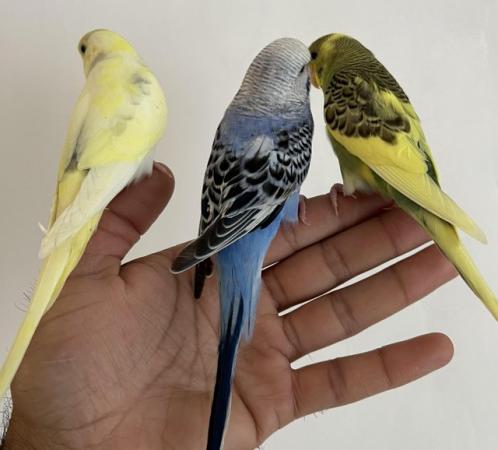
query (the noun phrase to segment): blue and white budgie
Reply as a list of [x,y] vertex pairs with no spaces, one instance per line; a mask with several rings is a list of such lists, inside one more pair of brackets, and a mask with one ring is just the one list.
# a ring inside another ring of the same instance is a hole
[[259,53],[250,66],[238,92],[229,106],[217,130],[205,175],[202,197],[200,230],[198,238],[186,246],[173,263],[172,272],[179,273],[197,265],[194,286],[195,297],[200,297],[205,277],[213,271],[210,257],[214,256],[217,271],[221,306],[219,351],[216,382],[209,426],[207,450],[217,450],[221,448],[230,405],[231,389],[236,357],[241,335],[247,339],[251,336],[260,289],[262,265],[268,249],[282,221],[298,221],[299,191],[310,165],[313,122],[309,102],[309,69],[310,53],[304,44],[295,39],[284,38],[272,42]]

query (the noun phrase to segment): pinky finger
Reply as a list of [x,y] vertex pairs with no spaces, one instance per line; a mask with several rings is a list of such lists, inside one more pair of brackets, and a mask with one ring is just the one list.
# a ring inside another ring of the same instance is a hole
[[453,345],[447,336],[436,332],[386,346],[366,353],[336,359],[304,367],[295,371],[294,378],[295,419],[309,414],[356,401],[408,383],[428,374],[446,365],[451,359],[453,355]]

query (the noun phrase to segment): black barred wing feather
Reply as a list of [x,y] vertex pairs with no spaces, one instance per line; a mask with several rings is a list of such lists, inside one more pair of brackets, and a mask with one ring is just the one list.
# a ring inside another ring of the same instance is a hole
[[413,154],[416,159],[420,158],[432,180],[439,185],[437,170],[433,161],[431,151],[427,142],[418,117],[406,94],[394,78],[380,62],[374,59],[369,61],[359,68],[350,68],[342,70],[333,75],[325,90],[325,96],[324,115],[330,132],[336,132],[348,137],[365,138],[378,137],[385,143],[384,150],[392,154],[401,134],[408,141]]
[[[485,235],[468,215],[447,195],[440,189],[437,172],[416,113],[400,89],[385,68],[382,77],[377,73],[383,67],[377,62],[367,68],[363,67],[338,71],[332,78],[326,89],[325,118],[332,137],[384,181],[416,204],[467,233],[481,242],[485,242]],[[386,80],[391,80],[391,89]]]
[[[324,114],[328,127],[332,130],[337,131],[349,137],[379,137],[387,143],[392,144],[396,142],[396,133],[401,132],[409,133],[410,129],[410,121],[403,108],[396,107],[402,103],[408,103],[408,98],[394,78],[384,68],[385,74],[380,70],[367,73],[350,69],[340,71],[334,74],[324,92],[325,96]],[[389,102],[389,95],[393,96],[393,102]]]
[[185,271],[219,251],[252,230],[251,223],[258,211],[253,209],[244,213],[237,217],[230,219],[226,219],[220,215],[210,226],[205,229],[203,234],[184,248],[180,254],[175,260],[171,270],[175,273]]
[[[312,128],[307,124],[292,129],[280,131],[274,138],[266,135],[258,136],[248,143],[243,152],[235,152],[216,139],[206,172],[202,198],[202,214],[200,226],[200,236],[186,247],[176,259],[171,270],[175,272],[184,271],[213,255],[258,227],[264,227],[278,214],[285,202],[298,188],[306,176],[311,156],[311,146]],[[198,272],[196,282],[202,284],[203,280],[202,274]],[[206,269],[203,265],[200,272]]]
[[207,258],[195,266],[194,287],[194,298],[199,299],[202,293],[205,281],[206,278],[211,276],[213,272],[213,263],[211,258]]

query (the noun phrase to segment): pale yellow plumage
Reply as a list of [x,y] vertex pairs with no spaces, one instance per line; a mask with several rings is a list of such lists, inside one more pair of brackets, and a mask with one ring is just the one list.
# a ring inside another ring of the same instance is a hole
[[166,104],[160,85],[130,44],[117,34],[106,30],[96,30],[84,36],[79,45],[87,80],[72,115],[59,166],[57,184],[47,232],[41,244],[40,255],[44,260],[29,309],[0,373],[0,396],[8,388],[20,364],[33,335],[43,315],[51,306],[59,294],[66,280],[80,259],[98,223],[104,209],[114,196],[132,181],[152,171],[152,159],[150,153],[164,131],[166,115]]
[[383,179],[411,200],[443,219],[451,223],[455,226],[481,242],[486,243],[486,236],[478,226],[448,195],[444,193],[427,173],[427,167],[421,154],[414,151],[412,144],[406,137],[400,139],[395,149],[388,148],[380,138],[370,138],[368,147],[364,145],[360,139],[347,137],[331,132],[333,137]]

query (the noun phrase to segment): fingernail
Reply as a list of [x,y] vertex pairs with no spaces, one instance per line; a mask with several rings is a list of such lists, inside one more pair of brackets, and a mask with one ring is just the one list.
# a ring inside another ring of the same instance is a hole
[[174,177],[172,171],[164,164],[160,162],[156,161],[154,161],[154,167],[159,171],[166,174],[170,179],[173,179]]

